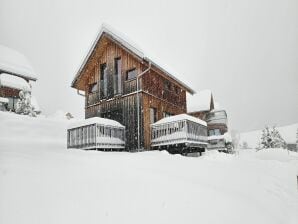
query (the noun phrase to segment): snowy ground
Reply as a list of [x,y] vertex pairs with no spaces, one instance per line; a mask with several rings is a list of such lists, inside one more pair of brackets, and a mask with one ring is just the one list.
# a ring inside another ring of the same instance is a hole
[[0,223],[7,224],[74,223],[222,223],[276,224],[298,223],[298,193],[297,184],[298,164],[298,154],[279,150],[269,150],[256,153],[254,150],[242,150],[236,155],[228,155],[220,153],[210,153],[200,158],[175,156],[162,152],[128,153],[107,153],[91,151],[66,150],[66,128],[68,121],[56,117],[46,118],[31,118],[0,112]]

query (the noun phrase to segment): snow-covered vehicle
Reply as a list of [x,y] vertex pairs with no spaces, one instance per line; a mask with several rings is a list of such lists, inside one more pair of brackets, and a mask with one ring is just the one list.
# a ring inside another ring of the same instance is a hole
[[164,118],[156,122],[151,125],[151,145],[152,149],[162,150],[166,150],[171,153],[179,153],[185,155],[189,153],[195,152],[199,152],[200,154],[206,150],[207,146],[207,125],[205,121],[199,119],[189,115],[185,114],[176,115]]
[[208,149],[211,150],[215,149],[216,150],[224,152],[231,153],[233,152],[233,148],[232,141],[230,134],[228,132],[228,128],[227,115],[225,110],[212,110],[212,111],[208,113],[206,117],[206,121],[208,125]]
[[118,122],[113,120],[97,117],[86,119],[81,121],[73,122],[68,126],[67,135],[67,148],[72,148],[88,150],[93,150],[112,151],[110,150],[119,151],[123,151],[125,148],[125,127]]

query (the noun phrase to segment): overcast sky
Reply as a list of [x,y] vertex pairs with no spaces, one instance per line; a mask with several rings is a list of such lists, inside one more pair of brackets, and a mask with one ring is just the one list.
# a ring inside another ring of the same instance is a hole
[[[125,34],[145,51],[167,65],[178,74],[178,78],[190,85],[194,90],[212,89],[215,99],[227,111],[232,129],[244,131],[262,128],[266,124],[283,125],[298,122],[298,0],[224,0],[168,1],[152,0],[148,1],[134,0],[121,1],[111,0],[102,1],[98,0],[91,1],[51,0],[47,1],[35,0],[20,1],[10,0],[0,0],[0,43],[20,51],[27,57],[38,74],[39,79],[34,86],[34,92],[44,113],[49,115],[59,109],[83,117],[84,101],[69,85],[103,22],[107,23],[115,29]],[[190,105],[191,109],[195,109],[195,105]]]

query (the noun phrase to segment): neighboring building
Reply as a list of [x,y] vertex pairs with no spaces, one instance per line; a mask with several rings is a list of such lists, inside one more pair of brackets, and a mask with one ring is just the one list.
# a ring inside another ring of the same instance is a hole
[[201,119],[207,122],[208,134],[208,149],[218,149],[220,150],[226,148],[227,143],[229,143],[229,148],[231,140],[228,132],[228,124],[227,115],[226,111],[221,109],[215,108],[215,104],[212,92],[209,90],[204,90],[199,92],[196,96],[191,99],[196,106],[197,110],[193,112],[189,112],[188,114]]
[[[37,81],[36,74],[25,57],[18,52],[7,47],[0,45],[0,98],[3,100],[0,100],[0,110],[6,110],[15,111],[16,107],[17,100],[19,99],[19,94],[21,90],[25,90],[31,93],[31,86],[30,81]],[[32,102],[37,110],[36,112],[40,112],[36,99],[33,96]]]
[[168,116],[175,115],[187,112],[186,99],[186,93],[195,94],[193,90],[150,59],[145,56],[141,51],[116,32],[105,26],[103,26],[74,79],[71,86],[79,91],[83,91],[85,99],[85,118],[98,117],[109,118],[117,121],[126,127],[125,137],[127,150],[133,151],[137,149],[149,150],[151,143],[151,133],[150,124]]
[[207,114],[215,108],[214,104],[215,105],[212,92],[208,89],[198,92],[195,96],[193,96],[189,99],[188,106],[191,102],[191,104],[195,105],[195,111],[189,112],[188,113],[188,114],[206,121],[206,118]]

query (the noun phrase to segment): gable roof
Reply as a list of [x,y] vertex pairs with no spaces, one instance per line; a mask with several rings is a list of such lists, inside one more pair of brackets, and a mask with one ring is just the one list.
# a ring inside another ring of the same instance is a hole
[[71,87],[75,87],[76,81],[80,78],[81,74],[91,55],[100,39],[105,35],[106,36],[117,43],[122,47],[126,49],[126,50],[140,59],[145,61],[149,63],[156,68],[164,73],[165,75],[174,80],[188,91],[190,93],[194,95],[195,91],[183,82],[178,79],[173,75],[161,66],[156,63],[150,58],[144,54],[142,50],[134,43],[130,40],[124,35],[119,33],[109,26],[105,24],[103,24],[99,32],[88,53],[84,59],[72,82]]
[[213,110],[214,109],[214,105],[213,96],[211,90],[207,89],[200,91],[196,94],[194,96],[190,96],[188,102],[188,103],[190,106],[191,110],[195,110],[191,112],[209,111]]
[[18,52],[5,46],[1,45],[0,46],[0,72],[8,73],[13,75],[16,76],[24,78],[28,80],[36,81],[37,79],[36,74],[31,66],[25,56]]

